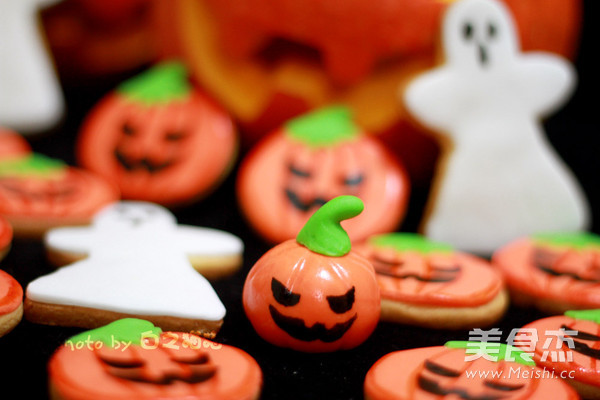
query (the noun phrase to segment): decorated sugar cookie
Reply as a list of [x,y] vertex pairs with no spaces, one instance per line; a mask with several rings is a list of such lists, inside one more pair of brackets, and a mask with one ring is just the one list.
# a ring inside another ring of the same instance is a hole
[[0,260],[4,257],[9,250],[13,235],[12,227],[10,225],[1,215],[0,217]]
[[352,220],[343,223],[352,241],[359,241],[372,234],[393,231],[402,220],[406,210],[409,192],[409,183],[403,168],[374,137],[367,135],[352,122],[349,110],[340,106],[322,109],[290,121],[282,128],[260,143],[243,161],[237,181],[237,192],[242,210],[253,228],[267,240],[275,243],[294,238],[311,215],[326,202],[339,195],[355,195],[365,202],[365,213]]
[[474,342],[448,342],[443,346],[429,347],[398,351],[387,354],[374,364],[366,375],[364,387],[365,397],[370,400],[422,400],[438,398],[473,400],[525,399],[534,400],[552,399],[561,400],[575,400],[580,397],[570,386],[557,377],[537,367],[519,350],[513,347],[496,343]]
[[289,240],[276,246],[260,258],[248,274],[243,291],[243,301],[246,314],[258,334],[267,341],[278,346],[306,352],[326,352],[354,348],[366,340],[375,328],[379,319],[380,309],[380,296],[372,265],[364,258],[351,250],[350,240],[339,222],[358,215],[363,210],[363,203],[355,196],[340,196],[329,201],[312,216],[295,239]]
[[[35,323],[93,328],[123,317],[132,316],[144,317],[164,329],[190,331],[197,331],[208,336],[214,336],[220,327],[226,310],[209,282],[192,267],[187,254],[198,254],[207,250],[206,232],[188,227],[178,227],[173,215],[165,209],[155,204],[138,202],[119,202],[107,207],[95,216],[92,226],[88,228],[57,230],[48,235],[48,245],[87,254],[87,258],[83,259],[33,281],[26,288],[25,317]],[[217,240],[213,243],[223,248],[231,244],[239,250],[239,243],[234,240],[224,245]]]
[[512,242],[495,252],[492,258],[493,264],[500,269],[511,292],[511,299],[523,305],[532,305],[546,312],[553,313],[562,313],[567,310],[600,308],[600,237],[594,234],[579,233],[581,234],[540,234],[527,238],[522,238]]
[[[515,339],[520,347],[527,347],[526,351],[533,351],[535,363],[539,366],[571,378],[565,380],[578,391],[582,398],[591,399],[600,398],[600,367],[598,363],[600,359],[600,310],[567,311],[564,316],[555,316],[535,321],[524,326],[521,334]],[[531,343],[533,348],[528,348]]]
[[205,195],[223,179],[233,164],[237,148],[237,136],[229,117],[188,82],[184,65],[177,62],[165,62],[122,84],[113,92],[107,95],[91,112],[82,126],[78,143],[78,157],[81,164],[118,185],[124,198],[148,201],[168,205],[189,202]]
[[582,191],[575,179],[545,139],[540,118],[549,115],[568,99],[575,85],[575,72],[571,65],[561,58],[541,52],[521,53],[512,18],[505,6],[494,0],[462,0],[454,3],[448,8],[443,25],[444,64],[419,76],[409,84],[402,96],[409,110],[427,128],[442,134],[446,147],[443,161],[440,165],[423,226],[424,233],[432,239],[448,242],[460,249],[487,255],[510,240],[542,231],[574,231],[584,229],[588,223],[588,207]]
[[78,400],[82,399],[115,400],[142,399],[146,400],[180,399],[199,400],[203,399],[226,400],[232,399],[249,400],[258,399],[262,383],[262,373],[256,361],[244,351],[231,346],[220,344],[185,332],[163,332],[148,321],[137,319],[121,319],[105,326],[72,337],[54,353],[48,364],[51,398],[58,400]]
[[57,123],[64,113],[64,101],[61,89],[43,39],[40,35],[41,30],[38,24],[38,11],[43,7],[57,2],[60,0],[37,0],[15,1],[5,0],[0,3],[0,26],[2,26],[2,34],[0,41],[0,125],[6,126],[24,133],[32,133],[50,128]]
[[505,291],[501,275],[487,261],[471,255],[453,250],[451,246],[430,241],[420,235],[407,233],[393,233],[370,237],[365,243],[354,247],[356,252],[366,257],[374,265],[382,299],[382,320],[418,325],[441,329],[479,327],[491,324],[502,316],[508,305],[508,297]]
[[49,158],[40,154],[32,153],[28,144],[22,137],[12,131],[0,130],[0,214],[10,222],[14,230],[15,236],[25,236],[40,237],[48,229],[59,226],[87,224],[98,210],[108,204],[117,200],[119,196],[117,188],[96,175],[84,170],[68,166],[61,161]]
[[23,311],[23,291],[21,286],[12,276],[0,269],[0,337],[11,331],[22,319]]

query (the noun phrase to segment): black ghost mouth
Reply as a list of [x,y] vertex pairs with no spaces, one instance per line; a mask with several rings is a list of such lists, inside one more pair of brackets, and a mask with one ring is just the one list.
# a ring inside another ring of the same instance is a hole
[[314,208],[314,207],[318,208],[327,203],[327,200],[321,197],[317,197],[313,199],[306,202],[302,201],[296,193],[291,190],[288,187],[285,191],[286,197],[295,208],[303,212],[307,212]]
[[478,44],[478,58],[481,65],[485,67],[488,63],[489,61],[489,57],[487,48],[483,45],[482,44]]
[[[578,341],[574,339],[577,339],[590,341],[594,341],[596,342],[600,341],[600,336],[589,333],[582,331],[577,331],[577,335],[572,336],[568,335],[564,335],[573,339],[573,346],[571,349],[579,353],[595,359],[600,359],[600,349],[593,349],[588,345],[584,343]],[[561,330],[572,330],[565,325],[561,325]]]
[[134,160],[130,158],[118,149],[115,149],[114,154],[115,158],[122,168],[128,171],[144,170],[152,174],[159,172],[169,167],[174,164],[173,160],[168,160],[160,163],[155,162],[145,157],[139,160]]
[[311,327],[307,327],[302,319],[286,316],[280,313],[273,305],[269,305],[269,310],[273,320],[278,327],[295,339],[308,342],[319,340],[326,343],[334,342],[338,340],[350,329],[357,317],[357,313],[345,322],[335,324],[332,328],[327,329],[323,323],[316,323]]

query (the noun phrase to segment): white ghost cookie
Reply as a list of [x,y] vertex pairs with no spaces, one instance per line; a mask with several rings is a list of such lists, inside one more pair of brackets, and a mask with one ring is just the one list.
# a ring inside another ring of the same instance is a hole
[[35,279],[26,287],[25,316],[32,322],[57,325],[93,328],[123,317],[142,317],[167,330],[196,331],[209,336],[216,334],[225,315],[225,309],[209,282],[191,266],[188,255],[230,247],[241,251],[239,240],[207,240],[206,232],[199,228],[178,226],[174,217],[168,210],[155,204],[140,202],[119,202],[104,208],[94,219],[92,226],[54,229],[48,234],[47,241],[49,246],[82,254],[88,254],[86,258],[64,267],[51,274]]
[[408,109],[426,127],[444,135],[445,152],[434,185],[423,225],[424,234],[433,240],[447,242],[462,250],[486,255],[515,238],[545,231],[572,231],[584,229],[588,223],[589,215],[587,202],[576,180],[545,139],[540,119],[554,111],[568,99],[574,88],[576,77],[571,64],[556,56],[545,53],[521,53],[513,21],[505,6],[495,0],[458,0],[447,9],[442,28],[445,64],[422,74],[410,83],[402,95]]
[[58,2],[60,0],[0,0],[0,125],[25,133],[40,131],[51,127],[58,122],[64,112],[64,102],[62,92],[51,61],[43,42],[38,24],[38,15],[39,8]]

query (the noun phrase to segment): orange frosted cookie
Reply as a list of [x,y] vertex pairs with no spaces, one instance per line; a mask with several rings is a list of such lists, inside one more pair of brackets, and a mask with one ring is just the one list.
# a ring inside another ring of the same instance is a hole
[[12,330],[21,320],[23,313],[23,290],[19,283],[11,276],[2,270],[0,270],[0,337]]
[[[576,392],[560,379],[541,369],[535,367],[534,363],[526,360],[520,351],[510,346],[480,342],[449,342],[444,346],[430,347],[399,351],[388,354],[375,363],[366,375],[364,387],[366,400],[426,400],[438,398],[473,400],[501,400],[515,399],[544,400],[548,399],[561,400],[574,400],[579,398]],[[470,345],[484,349],[481,353],[474,354]],[[484,350],[487,345],[490,349],[489,354]]]
[[189,333],[177,332],[162,332],[148,321],[136,319],[122,319],[100,328],[82,333],[66,341],[64,345],[55,352],[48,365],[51,399],[56,400],[82,400],[86,399],[105,400],[144,400],[148,399],[227,400],[231,399],[250,400],[259,398],[262,382],[262,373],[256,361],[245,352],[234,347],[216,343]]
[[10,225],[1,215],[0,217],[0,261],[4,257],[9,250],[13,235],[12,227]]
[[355,246],[356,251],[369,259],[376,270],[378,283],[381,291],[383,320],[424,326],[434,328],[456,329],[488,325],[501,318],[508,305],[508,297],[505,291],[501,275],[484,260],[468,254],[452,250],[450,246],[430,241],[420,235],[408,233],[392,233],[372,237],[362,244]]
[[546,312],[559,314],[571,309],[579,309],[600,308],[600,239],[597,235],[585,233],[566,233],[562,234],[541,234],[517,240],[496,251],[491,260],[501,271],[511,292],[511,298],[523,305],[532,305]]

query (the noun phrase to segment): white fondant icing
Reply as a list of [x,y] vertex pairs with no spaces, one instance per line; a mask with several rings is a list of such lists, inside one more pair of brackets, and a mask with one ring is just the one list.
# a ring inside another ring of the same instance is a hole
[[242,242],[232,235],[218,231],[187,226],[178,226],[174,217],[167,209],[151,203],[123,201],[109,206],[98,212],[91,227],[58,228],[50,231],[46,238],[46,244],[54,249],[88,254],[87,258],[39,278],[29,284],[26,291],[27,297],[34,301],[54,304],[79,306],[138,315],[162,315],[193,319],[222,320],[225,314],[225,309],[208,281],[194,270],[187,259],[188,254],[212,254],[216,251],[227,252],[242,252]]
[[452,143],[445,156],[429,206],[429,215],[424,224],[424,233],[433,240],[447,242],[462,250],[488,254],[513,239],[543,231],[571,231],[585,229],[589,222],[588,206],[582,191],[572,174],[555,153],[545,138],[539,118],[551,113],[568,99],[574,89],[576,78],[572,65],[557,56],[543,53],[521,53],[513,21],[505,5],[493,0],[461,0],[450,5],[444,18],[442,32],[446,63],[437,68],[422,74],[410,83],[403,95],[407,108],[425,125],[448,136]]
[[38,9],[59,1],[57,0],[0,0],[0,125],[25,133],[40,131],[51,127],[59,121],[65,111],[62,91],[40,34]]

